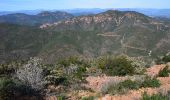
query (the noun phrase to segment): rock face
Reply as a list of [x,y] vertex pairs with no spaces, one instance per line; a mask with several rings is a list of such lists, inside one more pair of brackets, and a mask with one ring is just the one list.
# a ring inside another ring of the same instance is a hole
[[69,20],[64,21],[60,21],[52,24],[47,25],[46,27],[48,27],[48,26],[57,28],[58,27],[65,27],[67,29],[73,29],[77,30],[77,26],[78,27],[84,30],[96,30],[95,28],[99,29],[103,31],[113,30],[114,29],[119,26],[123,24],[133,24],[131,25],[138,24],[146,24],[154,22],[155,21],[151,19],[153,18],[150,18],[142,14],[135,12],[125,12],[115,11],[109,10],[109,11],[95,15],[87,16],[75,17]]

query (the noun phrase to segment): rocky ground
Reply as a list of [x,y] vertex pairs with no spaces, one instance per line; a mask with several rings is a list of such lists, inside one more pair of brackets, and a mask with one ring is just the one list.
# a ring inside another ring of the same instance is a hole
[[[141,88],[138,90],[131,90],[126,93],[127,94],[119,95],[110,96],[112,95],[106,95],[98,99],[101,100],[126,100],[124,99],[129,100],[140,100],[141,97],[144,92],[148,92],[146,93],[152,95],[152,94],[161,93],[166,94],[170,89],[170,76],[168,77],[157,77],[159,78],[156,78],[160,80],[161,86],[158,88]],[[87,76],[88,86],[97,91],[99,91],[103,84],[104,86],[107,82],[112,81],[119,82],[124,80],[128,78],[132,78],[133,76],[129,77],[131,76],[123,77],[109,77],[105,76],[101,77],[90,77],[92,76],[88,77]],[[157,75],[159,71],[165,67],[165,65],[161,64],[163,65],[155,65],[147,69],[146,73],[147,75],[152,76],[152,77]],[[169,66],[170,64],[170,63],[168,64]]]
[[[121,82],[127,79],[129,79],[134,80],[138,78],[139,80],[142,76],[141,75],[138,75],[134,76],[128,76],[122,77],[114,76],[116,77],[106,76],[101,76],[93,77],[95,76],[90,76],[86,78],[87,82],[87,84],[84,84],[86,87],[91,89],[95,91],[94,92],[84,91],[72,92],[69,94],[67,95],[70,97],[69,100],[77,100],[76,96],[77,97],[84,97],[93,96],[99,98],[96,100],[140,100],[143,93],[145,92],[150,95],[159,93],[166,94],[170,89],[170,76],[168,77],[157,77],[161,84],[161,86],[157,88],[141,88],[137,90],[130,90],[126,92],[128,93],[123,94],[111,95],[107,94],[105,95],[101,95],[100,92],[103,86],[105,86],[111,82],[116,84],[117,83]],[[160,70],[164,68],[167,65],[163,64],[161,65],[155,65],[151,67],[146,69],[146,73],[145,74],[152,77],[156,76]],[[54,96],[49,96],[51,97],[47,97],[46,100],[56,100],[58,99]],[[167,64],[170,65],[170,63]]]

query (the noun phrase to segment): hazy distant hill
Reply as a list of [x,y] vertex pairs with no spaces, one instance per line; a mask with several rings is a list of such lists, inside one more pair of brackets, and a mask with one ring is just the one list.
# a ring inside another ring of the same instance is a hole
[[9,23],[23,25],[40,25],[44,23],[51,23],[61,20],[68,19],[73,17],[74,16],[65,12],[58,12],[60,11],[53,12],[45,11],[43,12],[42,12],[36,15],[28,15],[23,13],[19,13],[4,15],[0,16],[0,23]]
[[42,12],[43,11],[45,11],[40,9],[38,10],[28,10],[14,11],[0,11],[0,16],[3,15],[11,14],[18,13],[22,13],[30,15],[35,15]]
[[[155,9],[149,8],[151,9],[147,8],[149,9],[143,8],[110,8],[106,9],[94,8],[89,9],[91,8],[86,9],[78,8],[76,9],[66,9],[60,10],[60,11],[69,13],[74,15],[75,16],[87,15],[92,14],[96,14],[107,11],[108,10],[113,10],[128,11],[136,11],[144,14],[149,16],[156,17],[170,17],[170,9]],[[2,11],[1,10],[0,15],[2,15],[17,13],[22,13],[30,15],[35,15],[45,10],[24,10],[22,11]],[[53,11],[51,12],[57,11],[59,10],[49,10],[47,11]]]
[[79,16],[92,14],[96,14],[107,11],[108,9],[92,8],[90,9],[91,8],[87,9],[84,8],[84,9],[79,8],[81,9],[77,8],[78,9],[70,9],[60,10],[63,11],[73,14],[75,16]]
[[112,10],[127,11],[134,11],[144,14],[148,16],[157,17],[169,17],[170,19],[170,9],[153,9],[139,8],[113,8],[103,9],[97,8],[93,8],[91,9],[75,9],[61,10],[69,13],[70,13],[76,16],[84,15],[95,14],[96,14],[107,11],[108,10]]
[[139,9],[135,8],[137,9],[133,8],[126,8],[122,9],[124,8],[120,9],[122,8],[118,9],[118,10],[123,11],[136,11],[144,14],[149,16],[156,17],[169,17],[170,19],[170,9],[143,9],[145,8],[141,9],[143,8]]

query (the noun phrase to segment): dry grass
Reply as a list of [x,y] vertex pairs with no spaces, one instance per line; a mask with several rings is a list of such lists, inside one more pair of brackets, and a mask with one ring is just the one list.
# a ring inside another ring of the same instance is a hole
[[[150,95],[154,94],[161,93],[165,95],[170,89],[170,77],[158,77],[157,79],[160,81],[161,85],[160,87],[156,88],[141,88],[138,90],[131,90],[127,92],[128,93],[122,95],[118,95],[118,94],[113,96],[109,95],[106,95],[101,98],[97,99],[100,100],[140,100],[143,93],[145,92]],[[143,78],[144,76],[137,75],[139,76],[134,76],[118,77],[109,77],[105,76],[99,77],[93,77],[91,76],[86,79],[88,82],[89,83],[85,86],[91,87],[93,90],[98,91],[105,91],[110,85],[117,84],[127,79],[136,80],[143,80]],[[146,73],[147,75],[152,77],[157,76],[157,75],[161,69],[162,69],[166,66],[164,65],[154,65],[154,66],[147,69]],[[168,64],[169,66],[170,64],[170,63]]]

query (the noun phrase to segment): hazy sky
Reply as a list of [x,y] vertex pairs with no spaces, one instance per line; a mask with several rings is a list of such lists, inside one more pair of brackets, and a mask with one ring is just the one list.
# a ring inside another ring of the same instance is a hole
[[0,10],[3,11],[20,10],[27,10],[44,9],[65,9],[82,8],[157,8],[159,9],[170,8],[170,0],[0,0]]

